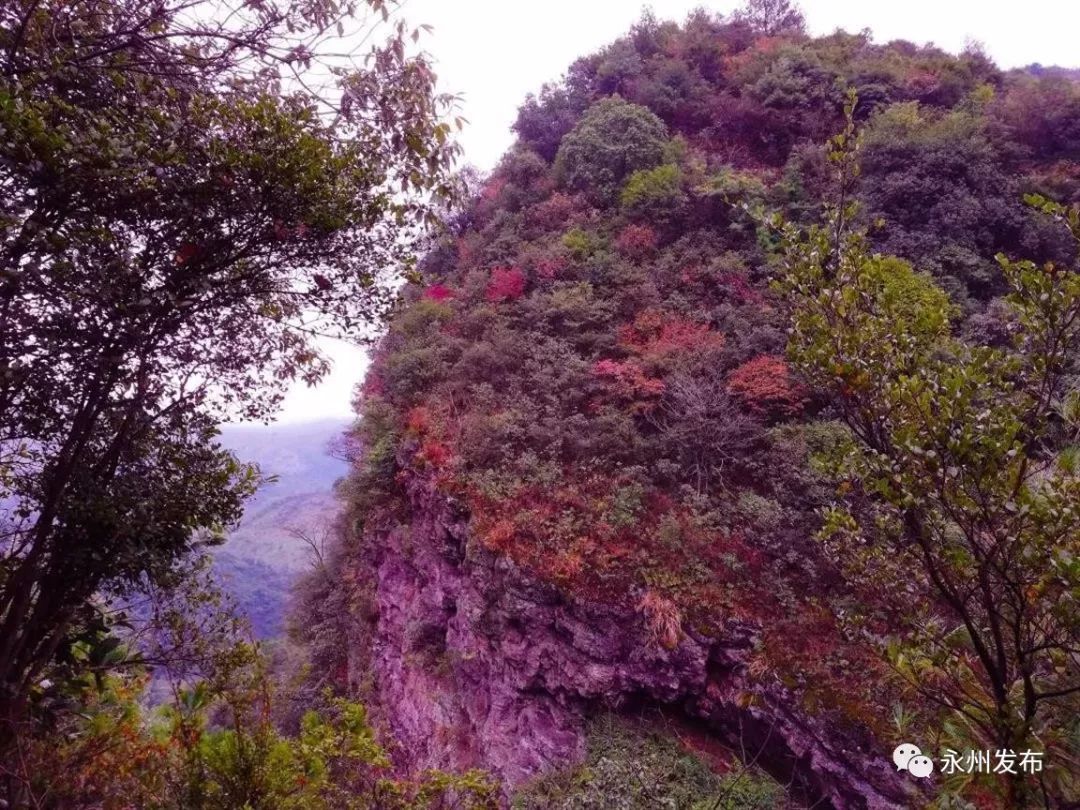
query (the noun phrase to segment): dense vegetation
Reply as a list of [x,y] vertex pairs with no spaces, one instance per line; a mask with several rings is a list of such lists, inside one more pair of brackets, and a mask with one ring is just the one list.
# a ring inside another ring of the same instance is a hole
[[[788,0],[755,0],[729,18],[696,11],[681,25],[646,16],[624,37],[583,60],[519,108],[515,144],[461,205],[450,168],[456,152],[430,67],[399,24],[357,66],[330,47],[346,29],[387,22],[387,2],[19,1],[0,7],[0,675],[0,805],[16,808],[490,808],[506,798],[484,773],[404,772],[365,708],[364,631],[376,619],[369,565],[381,535],[416,518],[416,492],[432,493],[469,524],[463,557],[495,559],[572,601],[619,605],[642,620],[641,647],[671,651],[693,637],[749,639],[744,676],[790,698],[789,711],[881,753],[914,738],[935,749],[1034,749],[1047,755],[1039,778],[957,773],[924,793],[939,808],[1070,807],[1080,800],[1080,526],[1076,344],[1080,337],[1080,79],[1066,70],[1000,70],[975,47],[960,54],[841,32],[812,39]],[[393,314],[356,401],[360,421],[338,449],[352,466],[334,548],[321,547],[294,606],[294,643],[263,649],[217,591],[199,549],[235,523],[260,477],[214,440],[222,418],[271,416],[289,381],[316,381],[327,371],[313,338],[325,332],[361,338],[387,310]],[[765,808],[816,801],[807,784],[781,785],[758,770],[760,751],[727,751],[687,720],[596,717],[584,763],[531,781],[511,799],[520,807]],[[412,261],[424,224],[448,220],[417,267]]]
[[172,587],[151,594],[150,623],[155,632],[138,645],[148,660],[162,665],[150,690],[162,704],[153,711],[144,707],[145,676],[136,669],[91,669],[80,677],[67,679],[51,696],[50,723],[18,738],[18,769],[6,772],[14,807],[191,810],[329,810],[333,808],[376,808],[392,810],[495,808],[495,787],[480,773],[450,774],[432,771],[406,779],[397,774],[362,705],[323,693],[303,695],[289,678],[271,679],[269,658],[247,638],[246,623],[234,616],[234,608],[215,591],[207,559]]
[[[1075,509],[1080,491],[1075,442],[1080,434],[1080,390],[1074,387],[1080,327],[1080,273],[1074,268],[997,257],[1010,292],[1000,305],[1012,339],[994,347],[954,336],[955,308],[943,290],[902,260],[868,253],[865,234],[849,228],[857,203],[828,208],[825,226],[782,228],[784,268],[778,288],[791,306],[790,356],[819,391],[828,392],[852,439],[832,454],[841,503],[825,512],[825,551],[854,590],[843,623],[855,631],[876,626],[889,627],[885,650],[895,671],[915,694],[945,710],[959,735],[993,750],[1031,750],[1034,744],[1067,759],[1080,686],[1075,650],[1080,631],[1078,619],[1080,518]],[[850,123],[829,157],[840,166],[842,186],[858,176],[857,148]],[[1023,806],[1052,791],[1033,787],[1019,772],[998,785],[1006,806]],[[1080,245],[1080,204],[1068,208],[1031,194],[1030,204],[1061,222]],[[1074,790],[1070,773],[1057,795]]]
[[[421,278],[407,288],[358,398],[360,459],[346,489],[352,519],[332,564],[337,575],[311,583],[300,608],[319,670],[340,669],[340,624],[364,617],[363,538],[409,516],[408,482],[426,479],[470,517],[470,553],[495,553],[575,598],[630,603],[647,619],[653,643],[673,648],[688,628],[708,635],[736,625],[756,628],[751,673],[792,689],[803,710],[874,738],[884,752],[906,734],[958,749],[1031,746],[1054,762],[1029,794],[993,774],[948,780],[938,800],[992,806],[1075,799],[1077,642],[1073,450],[1056,460],[1075,435],[1060,410],[1074,377],[1075,275],[1038,269],[1049,260],[1066,269],[1075,259],[1076,245],[1063,224],[1024,203],[1026,193],[1080,201],[1080,83],[1056,71],[1001,71],[976,48],[955,56],[902,41],[876,45],[866,33],[809,38],[785,3],[753,3],[751,11],[728,19],[696,12],[681,26],[646,16],[623,38],[572,65],[562,81],[525,100],[514,128],[519,138],[420,266]],[[844,253],[848,233],[862,234],[849,276],[805,276],[830,254],[798,254],[799,230],[777,232],[757,211],[772,210],[795,224],[834,223],[843,211],[843,235],[823,228],[811,246]],[[1022,534],[978,599],[933,587],[940,564],[962,583],[991,571],[972,555],[1013,530]],[[849,307],[868,306],[846,331],[829,336],[833,314],[806,307],[825,291]],[[929,389],[883,433],[859,434],[860,422],[894,412],[913,385]],[[933,553],[929,574],[905,557],[915,516]],[[843,130],[850,90],[860,149],[829,139]],[[949,464],[925,466],[923,435],[949,446]],[[1029,398],[1020,369],[1049,385]],[[933,471],[956,469],[944,491],[933,490]],[[1050,345],[1039,330],[1053,321],[1066,341]],[[830,153],[858,162],[837,179]],[[1053,314],[1037,306],[1061,294],[1068,300]],[[962,426],[968,444],[949,445],[946,434]],[[898,441],[905,448],[892,464],[881,452]],[[980,647],[1007,628],[1021,635]]]
[[[410,265],[419,231],[454,190],[448,170],[458,150],[449,137],[452,99],[439,95],[426,57],[405,50],[412,31],[393,21],[383,0],[247,2],[17,0],[0,5],[0,476],[0,802],[8,807],[77,806],[75,797],[41,789],[40,779],[62,773],[66,763],[27,759],[26,745],[62,755],[64,742],[101,729],[77,710],[87,687],[135,664],[131,636],[147,594],[183,583],[194,556],[236,522],[260,475],[215,442],[218,422],[235,418],[268,419],[291,381],[317,382],[328,368],[312,336],[324,332],[362,338],[393,295],[393,278]],[[353,62],[339,48],[346,35],[373,38]],[[103,779],[110,775],[108,762],[91,758]],[[182,732],[190,753],[201,735]],[[216,806],[187,797],[184,807]],[[316,763],[297,767],[310,778]]]
[[687,729],[667,728],[662,717],[652,722],[624,722],[606,715],[597,719],[590,730],[588,751],[584,762],[579,767],[545,776],[518,792],[512,804],[513,810],[539,810],[556,807],[572,810],[600,810],[613,807],[640,810],[661,807],[675,807],[690,810],[777,810],[797,806],[786,797],[782,787],[751,767],[745,768],[718,758],[715,750],[696,745]]

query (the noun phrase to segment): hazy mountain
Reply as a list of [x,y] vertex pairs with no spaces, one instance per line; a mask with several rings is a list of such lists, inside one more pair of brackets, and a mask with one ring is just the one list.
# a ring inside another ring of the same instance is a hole
[[276,425],[225,425],[222,430],[221,442],[242,460],[257,463],[265,475],[277,477],[274,481],[263,486],[248,503],[241,523],[216,555],[217,567],[229,590],[249,617],[259,637],[271,637],[281,631],[284,606],[291,584],[308,563],[308,547],[296,532],[313,536],[326,529],[338,506],[332,491],[335,481],[346,473],[347,465],[327,453],[328,443],[349,424],[343,420],[323,420],[307,423]]

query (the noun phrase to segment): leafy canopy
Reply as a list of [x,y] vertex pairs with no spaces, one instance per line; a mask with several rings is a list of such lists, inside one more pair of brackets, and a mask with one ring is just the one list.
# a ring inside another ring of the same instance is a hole
[[[843,496],[827,513],[823,535],[826,550],[856,590],[844,609],[854,625],[879,637],[898,674],[918,696],[944,712],[945,742],[957,747],[1046,750],[1067,758],[1066,718],[1075,717],[1080,688],[1076,654],[1080,640],[1080,471],[1075,444],[1080,434],[1080,393],[1070,388],[1080,336],[1080,273],[1074,268],[997,258],[1007,286],[1013,345],[999,348],[970,343],[954,335],[955,308],[936,283],[901,260],[869,253],[864,235],[849,225],[855,205],[829,208],[825,224],[804,230],[782,224],[782,274],[778,287],[791,309],[790,358],[808,380],[833,400],[852,436],[834,458]],[[1033,799],[1035,790],[1072,791],[1067,767],[1049,778],[1063,784],[1037,787],[1020,776],[987,779],[1011,807]],[[857,176],[855,132],[850,127],[833,141],[832,157],[840,169],[842,186]],[[1080,241],[1080,211],[1033,197],[1030,203],[1061,222]]]
[[[235,521],[256,477],[213,443],[214,425],[223,418],[268,418],[291,380],[317,381],[328,368],[311,339],[320,331],[358,338],[391,299],[390,276],[408,266],[419,229],[452,190],[447,172],[456,153],[444,116],[451,100],[437,95],[427,59],[406,53],[403,23],[379,30],[389,11],[382,0],[341,4],[318,0],[247,3],[27,0],[0,9],[0,375],[0,502],[10,505],[0,523],[0,740],[22,711],[32,683],[97,619],[96,594],[130,591],[143,575],[160,576],[197,543]],[[329,57],[346,26],[380,35],[361,63]]]
[[662,162],[668,133],[663,122],[647,108],[626,102],[617,96],[601,99],[588,109],[573,129],[563,138],[555,163],[557,173],[569,188],[586,191],[601,198],[608,198],[614,194],[623,180],[634,171],[653,168]]

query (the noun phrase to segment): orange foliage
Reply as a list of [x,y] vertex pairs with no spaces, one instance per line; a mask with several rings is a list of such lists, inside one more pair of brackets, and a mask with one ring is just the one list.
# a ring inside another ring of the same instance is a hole
[[918,98],[923,98],[932,94],[938,90],[941,82],[939,76],[934,72],[921,67],[910,72],[904,78],[904,83],[909,93]]
[[652,407],[655,401],[665,391],[665,385],[662,379],[649,376],[637,361],[632,359],[622,362],[608,359],[597,362],[593,368],[594,374],[606,382],[609,390],[618,399],[625,401],[632,411],[646,410]]
[[804,682],[801,694],[804,707],[813,713],[836,711],[883,734],[888,733],[888,709],[899,697],[899,685],[890,675],[889,667],[873,649],[844,637],[839,628],[836,617],[828,606],[811,598],[803,601],[798,610],[787,612],[762,625],[762,643],[750,667],[755,670],[779,673],[792,685],[798,680]]
[[428,432],[431,422],[431,416],[429,411],[425,406],[419,405],[410,409],[406,414],[405,425],[407,433],[418,436],[422,435]]
[[[680,637],[678,629],[691,611],[699,620],[721,608],[732,618],[764,616],[771,600],[763,597],[756,585],[764,563],[763,556],[740,537],[701,529],[687,512],[658,490],[641,491],[639,507],[630,520],[616,516],[619,506],[619,494],[628,482],[605,476],[582,476],[567,469],[563,486],[522,485],[496,498],[471,489],[465,492],[476,535],[488,550],[503,555],[542,578],[590,599],[622,601],[642,586],[650,571],[658,571],[668,578],[687,577],[677,594],[656,590],[636,605],[649,619],[656,641],[673,647]],[[700,580],[702,570],[710,572],[707,581]]]
[[760,415],[775,417],[791,417],[800,414],[806,400],[806,390],[795,381],[788,365],[782,358],[770,355],[761,355],[736,368],[728,378],[728,391],[742,399],[749,409]]
[[682,634],[682,616],[677,604],[672,600],[648,588],[638,605],[638,610],[644,614],[649,633],[653,640],[668,649],[673,649],[678,643]]
[[428,439],[423,442],[420,450],[417,455],[417,459],[429,466],[437,469],[446,466],[452,457],[451,449],[444,443],[434,439]]
[[644,362],[651,364],[663,363],[678,355],[714,352],[723,348],[725,341],[724,335],[711,329],[707,325],[670,315],[656,309],[647,309],[639,313],[631,325],[622,327],[619,332],[620,345],[628,351],[641,357]]
[[158,804],[166,787],[163,779],[166,761],[176,756],[181,742],[175,731],[168,737],[158,739],[149,733],[138,712],[124,708],[135,704],[142,690],[143,680],[137,679],[129,682],[113,681],[114,692],[101,695],[89,694],[81,710],[93,720],[82,726],[68,722],[70,728],[26,740],[28,744],[20,752],[20,766],[31,779],[45,777],[51,807],[90,806],[120,810]]

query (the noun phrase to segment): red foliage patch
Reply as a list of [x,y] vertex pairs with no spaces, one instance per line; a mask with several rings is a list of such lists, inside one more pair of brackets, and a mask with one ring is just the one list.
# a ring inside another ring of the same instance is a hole
[[[757,586],[762,570],[762,557],[739,537],[702,529],[693,516],[677,506],[662,507],[666,498],[655,491],[642,491],[636,511],[628,521],[620,494],[628,482],[609,475],[581,475],[567,468],[562,486],[523,484],[497,498],[470,487],[466,495],[476,535],[487,549],[506,556],[542,577],[589,599],[624,601],[631,598],[657,641],[670,647],[678,642],[683,617],[694,623],[722,605],[727,615],[750,618],[775,601],[762,596]],[[687,578],[677,594],[664,589],[640,590],[646,572],[659,570]],[[707,578],[700,582],[702,565],[710,572]]]
[[546,279],[551,279],[557,277],[568,265],[567,259],[563,256],[557,256],[553,257],[546,257],[537,261],[536,266],[536,272],[539,277]]
[[420,451],[416,454],[416,459],[422,462],[426,465],[438,469],[444,467],[450,461],[452,454],[448,445],[433,438],[428,438],[421,445]]
[[423,406],[415,406],[407,412],[405,421],[406,431],[411,434],[419,436],[427,433],[430,428],[431,418],[429,410]]
[[658,239],[655,230],[647,225],[632,224],[625,227],[616,238],[615,246],[619,253],[631,259],[638,260],[648,257],[656,250]]
[[524,274],[519,268],[513,267],[509,268],[497,268],[492,271],[485,295],[487,301],[496,302],[514,300],[522,296],[526,286],[526,278]]
[[441,302],[448,300],[454,297],[454,292],[448,287],[442,284],[434,284],[427,287],[424,291],[422,297],[426,299]]
[[718,275],[717,280],[732,296],[739,303],[748,303],[759,304],[763,303],[764,299],[760,292],[754,289],[746,278],[738,273],[726,272]]
[[727,70],[735,71],[763,55],[773,53],[783,46],[787,40],[778,36],[763,36],[755,39],[750,47],[738,53],[731,55],[726,61]]
[[531,208],[530,217],[531,222],[544,228],[559,229],[565,228],[577,211],[578,206],[575,198],[562,193],[556,193],[544,201]]
[[597,362],[594,367],[594,374],[605,380],[609,388],[618,398],[627,402],[632,411],[646,410],[654,405],[654,400],[664,392],[665,386],[663,380],[647,375],[637,360],[617,361],[608,359]]
[[796,416],[801,412],[806,400],[806,390],[794,380],[789,366],[782,358],[770,355],[762,355],[751,360],[735,369],[728,378],[728,391],[742,399],[749,409],[758,414],[775,418]]
[[692,353],[697,354],[718,350],[723,347],[725,340],[722,334],[711,329],[706,325],[671,315],[655,309],[647,309],[638,314],[633,323],[620,329],[619,334],[620,345],[628,351],[638,355],[647,363],[662,363],[677,355]]
[[180,247],[175,255],[174,260],[177,265],[183,265],[191,259],[197,254],[198,249],[193,243],[185,242]]
[[940,87],[940,77],[933,71],[923,68],[917,68],[909,72],[904,78],[904,83],[909,93],[921,100],[933,95]]

